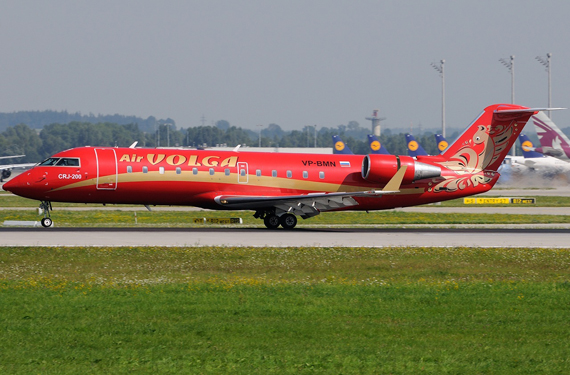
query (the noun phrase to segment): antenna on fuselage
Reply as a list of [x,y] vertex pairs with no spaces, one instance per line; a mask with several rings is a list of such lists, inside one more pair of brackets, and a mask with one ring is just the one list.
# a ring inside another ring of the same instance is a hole
[[129,146],[129,148],[130,148],[134,149],[138,143],[138,141],[135,141],[134,143]]
[[238,152],[238,150],[241,146],[241,144],[238,144],[233,150],[233,152]]

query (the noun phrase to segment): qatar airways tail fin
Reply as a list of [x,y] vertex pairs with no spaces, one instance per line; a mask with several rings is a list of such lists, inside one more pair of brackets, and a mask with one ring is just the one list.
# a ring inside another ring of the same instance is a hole
[[545,108],[529,108],[517,105],[505,104],[495,104],[486,108],[475,120],[441,156],[444,160],[441,164],[453,170],[469,173],[487,170],[492,171],[497,171],[530,117]]
[[409,134],[405,134],[406,140],[406,142],[409,156],[413,157],[422,156],[428,155],[428,154],[424,149],[416,140],[413,135]]
[[536,148],[536,151],[548,156],[552,156],[564,160],[570,159],[570,140],[552,121],[544,112],[539,112],[531,118],[537,133],[541,146],[541,147]]
[[386,149],[380,142],[376,136],[372,134],[368,134],[370,135],[367,135],[369,144],[369,153],[372,154],[381,154],[388,155],[390,154]]
[[333,152],[335,154],[353,154],[353,153],[350,148],[346,145],[338,135],[333,135],[332,138],[334,147]]

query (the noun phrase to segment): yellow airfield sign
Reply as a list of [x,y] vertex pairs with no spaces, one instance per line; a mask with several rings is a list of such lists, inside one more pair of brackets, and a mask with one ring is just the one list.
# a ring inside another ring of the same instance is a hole
[[243,223],[242,218],[196,218],[192,221],[196,224],[241,224]]
[[469,198],[464,198],[464,204],[536,204],[536,198],[512,197],[486,198],[488,197],[471,197]]

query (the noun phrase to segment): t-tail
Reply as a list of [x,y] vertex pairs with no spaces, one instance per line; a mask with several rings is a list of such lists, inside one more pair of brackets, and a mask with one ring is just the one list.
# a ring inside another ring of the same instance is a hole
[[441,134],[435,134],[435,138],[437,147],[440,154],[442,153],[447,149],[449,145],[447,141],[443,135]]
[[333,152],[335,154],[343,154],[352,155],[353,153],[351,150],[338,135],[333,135],[332,138],[334,147]]
[[372,134],[368,134],[370,135],[367,135],[369,144],[369,153],[372,154],[379,154],[390,155],[390,154],[386,149],[380,142],[376,136]]
[[498,170],[509,151],[513,146],[530,117],[545,108],[531,108],[510,104],[495,104],[486,108],[475,120],[441,156],[443,160],[441,164],[458,173],[475,173],[483,171],[493,172]]
[[414,157],[421,156],[425,156],[429,154],[424,150],[424,149],[416,140],[413,135],[409,134],[405,134],[406,140],[406,142],[409,156]]
[[570,159],[570,140],[552,121],[544,112],[540,112],[532,116],[532,122],[535,127],[541,146],[534,150],[548,156],[552,156],[564,160]]
[[522,134],[519,136],[519,140],[524,158],[542,158],[546,156],[544,154],[535,151],[535,148],[532,142],[526,134]]

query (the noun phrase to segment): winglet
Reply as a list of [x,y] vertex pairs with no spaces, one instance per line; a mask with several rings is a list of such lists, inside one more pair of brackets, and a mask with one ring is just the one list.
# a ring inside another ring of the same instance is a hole
[[395,192],[399,191],[402,182],[406,171],[408,166],[407,165],[403,165],[394,175],[381,191],[384,192]]

